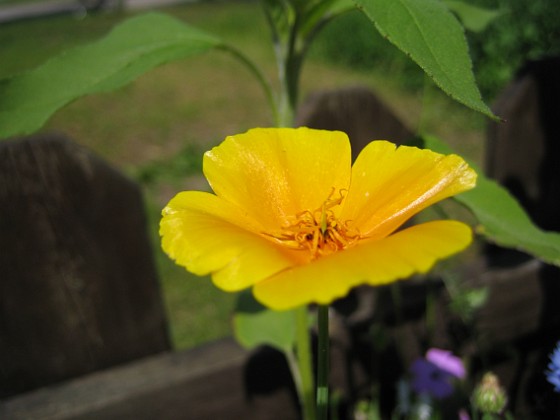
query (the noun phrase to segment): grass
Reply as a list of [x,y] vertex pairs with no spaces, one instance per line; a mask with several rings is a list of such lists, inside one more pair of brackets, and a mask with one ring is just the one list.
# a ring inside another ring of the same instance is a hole
[[[142,183],[144,189],[155,253],[173,340],[177,348],[191,347],[202,342],[231,334],[229,321],[235,297],[217,290],[207,278],[195,278],[176,266],[160,251],[157,229],[160,210],[175,193],[181,190],[206,187],[202,178],[200,163],[203,152],[221,141],[227,135],[244,131],[254,126],[269,126],[272,122],[264,95],[247,70],[226,53],[214,52],[200,57],[167,64],[142,76],[133,83],[115,92],[81,98],[57,113],[43,130],[63,131]],[[357,71],[323,62],[312,50],[311,59],[305,66],[302,79],[302,96],[314,90],[361,84],[373,88],[412,129],[420,127],[450,141],[460,152],[479,161],[482,153],[482,119],[457,105],[436,91],[429,90],[425,98],[405,91],[397,79],[373,72]],[[124,13],[99,13],[80,20],[67,16],[9,24],[0,27],[0,77],[20,72],[38,65],[52,55],[66,49],[103,36],[115,24],[127,17]],[[261,11],[255,2],[202,2],[164,10],[189,23],[217,34],[243,51],[261,65],[266,73],[274,80],[275,65],[267,37],[253,35],[267,33]]]

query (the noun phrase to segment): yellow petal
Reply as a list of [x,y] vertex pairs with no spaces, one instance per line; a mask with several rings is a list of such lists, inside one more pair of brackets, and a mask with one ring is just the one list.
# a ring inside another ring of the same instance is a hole
[[265,305],[273,309],[282,310],[310,303],[328,304],[335,299],[346,295],[351,288],[360,284],[379,285],[389,283],[409,276],[415,273],[426,273],[438,259],[446,257],[462,250],[471,242],[472,235],[470,227],[460,222],[452,221],[435,221],[414,226],[379,240],[369,241],[351,248],[314,261],[310,264],[289,268],[255,285],[253,290],[256,298]]
[[299,262],[298,255],[293,251],[284,249],[264,238],[254,231],[254,224],[232,205],[209,193],[190,191],[181,193],[171,200],[163,212],[160,228],[163,249],[175,261],[197,275],[205,275],[211,273],[216,286],[227,291],[241,290],[275,273]]
[[287,223],[289,218],[305,210],[314,210],[320,207],[334,190],[347,189],[350,181],[351,161],[350,143],[345,133],[304,128],[262,129],[251,129],[246,133],[229,137],[221,144],[204,155],[204,172],[216,195],[244,209],[249,217],[259,222],[263,229],[276,230]]
[[436,202],[474,187],[477,175],[460,156],[454,155],[443,155],[427,150],[403,146],[397,148],[394,144],[384,141],[373,141],[361,152],[353,166],[351,184],[341,217],[346,220],[351,220],[361,235],[376,238],[387,236],[408,219],[423,209]]

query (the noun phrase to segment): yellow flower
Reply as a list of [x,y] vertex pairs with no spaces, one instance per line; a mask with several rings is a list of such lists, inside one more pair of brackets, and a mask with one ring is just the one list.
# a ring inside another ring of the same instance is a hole
[[204,173],[215,194],[193,191],[181,192],[171,200],[163,212],[160,228],[163,249],[176,262],[197,275],[211,274],[214,285],[226,291],[237,291],[250,287],[258,300],[272,309],[287,309],[312,302],[326,304],[346,294],[351,288],[361,284],[377,285],[389,283],[416,273],[428,271],[436,261],[462,250],[471,242],[471,227],[456,221],[434,221],[396,231],[406,220],[431,204],[474,187],[477,174],[457,155],[446,156],[412,147],[398,147],[386,141],[372,141],[361,153],[352,166],[349,140],[344,133],[309,129],[270,128],[251,130],[243,134],[227,137],[225,141],[204,155]]

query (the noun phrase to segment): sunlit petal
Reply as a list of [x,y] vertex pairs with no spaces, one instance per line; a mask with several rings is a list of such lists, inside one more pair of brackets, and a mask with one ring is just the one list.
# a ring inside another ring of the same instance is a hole
[[373,141],[359,155],[352,169],[351,185],[341,217],[352,221],[362,235],[377,238],[386,236],[419,211],[436,202],[469,189],[475,185],[476,173],[458,155],[443,155],[427,150],[403,146],[397,148],[394,144],[384,141]]
[[204,172],[215,193],[220,197],[245,210],[249,218],[259,222],[261,226],[276,229],[287,223],[289,218],[304,210],[313,210],[319,207],[333,191],[347,190],[350,181],[351,161],[350,143],[345,133],[333,131],[313,130],[305,128],[293,129],[252,129],[246,133],[229,137],[220,145],[204,155]]
[[262,237],[255,230],[255,224],[232,205],[209,193],[191,191],[178,194],[163,211],[163,217],[160,224],[163,250],[178,264],[199,275],[213,274],[213,280],[219,288],[229,291],[241,290],[281,270],[298,263],[298,254],[291,250],[283,248]]
[[454,221],[436,221],[422,224],[403,230],[383,239],[371,241],[315,261],[310,264],[289,268],[255,285],[253,290],[256,298],[267,306],[278,310],[292,308],[303,304],[314,303],[326,304],[337,298],[344,296],[351,288],[359,284],[380,285],[404,278],[416,273],[425,273],[440,259],[451,255],[464,249],[471,241],[472,235],[470,227],[462,223]]

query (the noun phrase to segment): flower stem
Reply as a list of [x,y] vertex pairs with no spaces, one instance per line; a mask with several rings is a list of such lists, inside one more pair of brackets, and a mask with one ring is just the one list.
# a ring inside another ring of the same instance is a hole
[[328,380],[329,372],[329,322],[328,313],[329,309],[328,305],[318,305],[318,357],[317,366],[318,370],[317,379],[317,404],[318,420],[325,420],[328,418],[329,396]]
[[316,420],[316,413],[314,395],[314,389],[312,363],[312,358],[310,344],[309,325],[307,307],[304,305],[296,310],[296,317],[297,335],[296,339],[297,355],[300,373],[300,401],[302,406],[303,416],[303,420]]
[[274,120],[277,126],[281,126],[281,117],[272,87],[262,71],[244,54],[239,50],[228,44],[222,44],[219,48],[228,52],[245,65],[250,72],[254,75],[262,88],[264,92],[272,112]]

